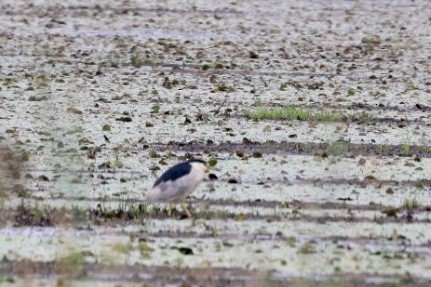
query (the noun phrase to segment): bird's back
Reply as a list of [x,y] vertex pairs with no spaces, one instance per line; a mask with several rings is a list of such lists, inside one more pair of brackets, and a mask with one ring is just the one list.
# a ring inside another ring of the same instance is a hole
[[179,178],[190,173],[192,167],[190,163],[188,162],[184,162],[176,165],[170,168],[161,175],[154,184],[153,188],[159,185],[164,182],[170,181],[174,181]]

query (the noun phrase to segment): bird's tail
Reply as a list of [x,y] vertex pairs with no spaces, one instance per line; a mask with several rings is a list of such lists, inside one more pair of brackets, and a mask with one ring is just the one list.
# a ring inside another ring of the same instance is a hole
[[159,198],[159,190],[157,188],[153,188],[145,195],[144,200],[145,202],[150,204],[153,203],[157,202]]

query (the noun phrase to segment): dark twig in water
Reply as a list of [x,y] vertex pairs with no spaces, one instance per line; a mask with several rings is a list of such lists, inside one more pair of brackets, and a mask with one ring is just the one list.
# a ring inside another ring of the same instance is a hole
[[227,100],[228,96],[227,93],[223,101],[219,107],[214,113],[214,116],[218,115],[221,109],[225,104]]

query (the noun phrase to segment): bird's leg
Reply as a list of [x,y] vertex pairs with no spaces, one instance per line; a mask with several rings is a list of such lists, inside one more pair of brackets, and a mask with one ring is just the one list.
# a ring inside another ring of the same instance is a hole
[[168,205],[166,209],[167,211],[168,216],[170,217],[172,213],[172,210],[175,209],[175,203],[168,203]]
[[181,203],[181,206],[183,210],[186,214],[187,217],[189,218],[193,217],[192,216],[189,210],[188,209],[186,204],[185,203]]

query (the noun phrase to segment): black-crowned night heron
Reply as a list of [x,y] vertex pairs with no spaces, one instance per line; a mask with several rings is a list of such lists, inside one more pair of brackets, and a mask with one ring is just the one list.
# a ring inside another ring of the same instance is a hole
[[[157,179],[149,193],[146,195],[145,200],[149,203],[163,202],[174,203],[181,203],[183,209],[189,218],[191,215],[184,203],[186,197],[194,191],[200,182],[204,179],[205,173],[207,169],[207,165],[205,161],[198,159],[193,159],[188,161],[177,164],[167,170]],[[172,213],[170,204],[168,207],[168,214]]]

